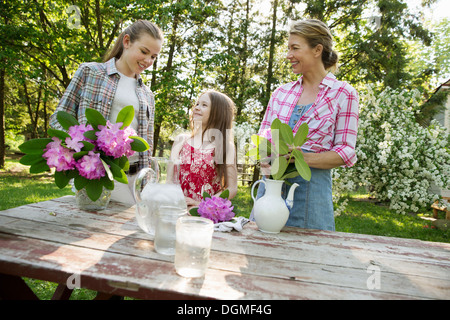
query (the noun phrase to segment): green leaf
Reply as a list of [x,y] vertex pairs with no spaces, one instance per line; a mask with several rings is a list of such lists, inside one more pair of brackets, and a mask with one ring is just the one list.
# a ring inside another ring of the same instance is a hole
[[127,157],[125,156],[123,156],[118,159],[119,160],[117,164],[125,171],[127,171],[129,168],[129,162]]
[[294,140],[293,132],[291,128],[288,124],[282,123],[280,127],[280,135],[282,139],[283,139],[285,143],[292,145]]
[[276,158],[275,159],[271,166],[271,174],[274,180],[280,180],[284,174],[288,165],[288,163],[285,157],[284,156],[280,156]]
[[287,173],[285,173],[285,175],[280,179],[283,180],[287,179],[297,177],[299,174],[296,169],[295,171]]
[[104,187],[109,190],[113,190],[114,188],[114,182],[113,180],[109,180],[107,176],[105,176],[100,179]]
[[50,169],[46,162],[46,161],[43,157],[42,160],[31,165],[29,171],[29,172],[33,174],[49,171]]
[[48,135],[52,137],[56,137],[62,140],[63,141],[65,141],[66,138],[70,138],[70,135],[66,132],[61,130],[57,130],[52,128],[48,128],[47,131]]
[[19,146],[19,150],[27,154],[43,154],[43,151],[46,147],[48,143],[52,142],[52,139],[48,138],[38,138],[40,139],[35,139],[29,140],[23,143]]
[[308,181],[310,181],[311,177],[311,171],[309,167],[305,161],[302,153],[300,150],[294,149],[293,154],[295,158],[295,166],[300,176],[304,179]]
[[109,166],[107,164],[103,159],[100,159],[106,172],[106,176],[111,182],[114,178]]
[[[253,156],[256,153],[257,160],[266,158],[270,156],[272,152],[272,143],[267,139],[258,135],[252,135],[251,138],[252,142],[255,144],[256,148],[252,149],[248,152],[249,156]],[[255,151],[251,151],[255,149],[257,150]]]
[[82,151],[90,151],[94,149],[95,147],[95,145],[87,141],[79,141],[84,145],[82,149],[84,150]]
[[79,151],[81,152],[74,153],[73,156],[75,160],[77,160],[86,155],[90,152],[87,151]]
[[27,154],[21,157],[21,158],[19,161],[20,164],[27,165],[32,165],[42,160],[43,159],[42,156],[43,152],[40,154]]
[[148,144],[143,138],[135,136],[130,136],[129,138],[133,139],[135,141],[131,142],[131,146],[132,150],[139,152],[143,152],[149,149],[149,145]]
[[79,190],[83,189],[87,184],[89,181],[88,179],[78,174],[74,179],[74,184],[76,189]]
[[91,131],[85,131],[83,135],[87,138],[91,140],[92,140],[96,141],[97,139],[97,135],[94,133],[97,131],[93,130],[89,130]]
[[256,157],[257,160],[259,160],[259,158],[258,147],[255,147],[251,149],[246,153],[247,158],[248,157]]
[[88,197],[93,201],[94,201],[98,200],[103,190],[103,184],[97,179],[92,179],[94,180],[89,180],[89,184],[88,182],[85,187]]
[[120,110],[116,120],[116,123],[122,122],[123,124],[121,128],[119,128],[123,130],[125,126],[126,127],[130,126],[134,118],[135,111],[133,106],[131,105],[129,105]]
[[271,131],[274,130],[280,130],[282,122],[281,123],[280,119],[276,118],[277,119],[274,119],[271,125]]
[[219,195],[219,197],[224,199],[228,199],[229,195],[229,191],[230,190],[226,189]]
[[69,183],[70,179],[70,178],[66,173],[65,171],[55,171],[54,177],[55,181],[55,184],[61,189],[62,189]]
[[109,166],[115,180],[119,182],[127,184],[128,182],[127,176],[126,175],[124,171],[113,161],[107,158],[102,158]]
[[189,210],[189,214],[192,216],[200,216],[198,212],[198,207],[193,207],[195,208],[192,208]]
[[211,198],[211,195],[209,193],[205,192],[203,192],[202,195],[203,199],[210,198]]
[[96,131],[97,129],[98,131],[98,125],[106,125],[106,120],[102,114],[98,111],[94,109],[88,108],[87,108],[85,112],[86,117],[89,124],[90,123]]
[[72,115],[64,111],[58,111],[57,115],[57,119],[59,123],[65,130],[69,130],[70,127],[75,125],[79,125],[79,123],[76,118]]
[[293,142],[296,147],[302,146],[308,139],[307,137],[309,129],[308,124],[306,123],[302,123],[299,128],[294,137],[294,141]]
[[275,147],[279,155],[285,155],[289,153],[289,148],[286,143],[286,142],[281,139],[277,134],[276,134],[272,136]]

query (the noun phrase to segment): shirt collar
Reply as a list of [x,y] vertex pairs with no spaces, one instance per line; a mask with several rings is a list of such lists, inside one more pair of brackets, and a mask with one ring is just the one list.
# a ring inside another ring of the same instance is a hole
[[[333,85],[337,80],[334,74],[330,72],[328,72],[326,76],[323,79],[320,85],[321,86],[327,86],[331,88],[333,87]],[[301,87],[302,83],[303,75],[298,78],[297,82]]]
[[[106,62],[105,61],[106,67],[106,71],[108,76],[110,76],[114,74],[118,74],[118,71],[116,67],[115,62],[116,58],[114,57],[112,58]],[[137,74],[137,78],[139,85],[143,85],[143,81],[139,74],[138,76]]]

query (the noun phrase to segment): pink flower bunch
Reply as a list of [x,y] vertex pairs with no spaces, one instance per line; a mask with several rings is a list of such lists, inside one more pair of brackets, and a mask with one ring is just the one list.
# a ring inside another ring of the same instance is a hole
[[105,170],[100,158],[100,154],[92,151],[89,151],[88,155],[84,155],[76,164],[76,168],[79,170],[80,175],[90,180],[95,179],[99,179],[105,175]]
[[122,123],[112,124],[108,119],[106,126],[99,125],[98,127],[101,131],[96,132],[97,138],[97,145],[99,149],[103,151],[106,155],[111,156],[115,158],[119,158],[124,155],[128,157],[134,154],[134,152],[131,148],[131,144],[134,140],[128,137],[132,136],[136,136],[135,130],[130,127],[126,127],[125,130],[121,130]]
[[84,135],[84,133],[88,131],[93,130],[93,128],[90,124],[86,125],[83,124],[79,125],[75,125],[70,127],[68,131],[70,138],[69,137],[65,139],[66,146],[76,151],[77,152],[79,152],[84,145],[80,142],[83,141],[87,141],[93,143],[93,141],[89,139],[87,139]]
[[62,141],[56,137],[52,137],[53,142],[48,143],[44,151],[43,157],[47,160],[47,165],[50,167],[55,167],[56,171],[74,170],[76,162],[73,157],[74,151],[70,149],[64,147],[61,143]]
[[210,198],[205,198],[199,205],[198,210],[198,214],[203,217],[211,220],[215,223],[231,220],[235,215],[233,211],[234,207],[232,205],[231,201],[225,198],[213,196]]

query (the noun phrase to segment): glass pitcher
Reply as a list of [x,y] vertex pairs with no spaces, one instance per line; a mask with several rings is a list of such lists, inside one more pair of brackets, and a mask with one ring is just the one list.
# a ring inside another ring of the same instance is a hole
[[151,159],[149,168],[141,169],[136,178],[134,188],[134,194],[136,202],[136,217],[139,227],[154,238],[156,225],[160,207],[171,207],[181,212],[187,213],[187,207],[181,187],[179,178],[180,170],[180,164],[166,158],[155,157]]

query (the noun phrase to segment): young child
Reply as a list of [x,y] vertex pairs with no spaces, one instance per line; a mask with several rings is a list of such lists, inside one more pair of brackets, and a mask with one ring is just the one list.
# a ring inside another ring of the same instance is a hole
[[85,112],[87,108],[92,108],[102,113],[104,117],[114,123],[120,110],[125,106],[133,105],[135,112],[135,117],[130,126],[149,143],[150,148],[147,152],[137,153],[129,158],[130,168],[128,174],[129,186],[116,182],[111,199],[130,204],[135,204],[131,189],[134,181],[134,175],[142,168],[149,166],[149,157],[152,153],[155,109],[153,92],[142,82],[140,74],[154,63],[161,50],[164,38],[162,32],[155,24],[146,20],[138,20],[124,30],[119,36],[110,52],[106,55],[103,63],[92,62],[80,64],[50,120],[50,125],[56,129],[60,129],[56,116],[57,112],[61,110],[70,113],[81,123],[86,123]]
[[210,90],[200,95],[192,110],[190,118],[191,134],[183,134],[176,137],[172,148],[171,159],[180,161],[180,182],[188,208],[198,206],[202,198],[202,193],[206,192],[212,195],[218,195],[225,189],[229,190],[229,200],[237,194],[237,173],[235,157],[235,149],[232,137],[232,124],[234,113],[234,104],[230,98],[222,93]]

